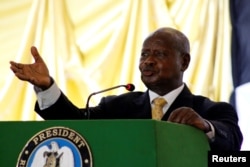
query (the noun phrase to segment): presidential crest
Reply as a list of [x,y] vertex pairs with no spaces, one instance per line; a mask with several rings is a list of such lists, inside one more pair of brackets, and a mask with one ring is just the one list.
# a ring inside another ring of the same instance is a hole
[[53,127],[44,130],[40,132],[31,138],[25,146],[19,156],[17,164],[17,167],[92,167],[92,155],[89,147],[85,139],[79,134],[75,131],[71,129],[64,127]]

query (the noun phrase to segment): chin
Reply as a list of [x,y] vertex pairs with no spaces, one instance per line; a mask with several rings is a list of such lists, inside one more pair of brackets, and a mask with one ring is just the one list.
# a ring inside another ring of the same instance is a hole
[[154,82],[143,81],[144,84],[147,88],[152,90],[155,86],[156,87],[157,84]]

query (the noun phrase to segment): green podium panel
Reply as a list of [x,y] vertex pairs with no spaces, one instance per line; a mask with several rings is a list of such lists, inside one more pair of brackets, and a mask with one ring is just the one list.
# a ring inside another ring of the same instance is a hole
[[[92,157],[92,162],[91,166],[96,167],[179,167],[207,167],[207,153],[210,148],[208,142],[207,138],[204,133],[197,129],[189,126],[162,121],[146,120],[72,120],[61,120],[59,121],[24,121],[10,122],[0,122],[0,133],[1,131],[0,141],[1,145],[0,150],[0,167],[8,166],[9,167],[19,166],[18,161],[21,153],[25,146],[33,137],[46,129],[56,127],[63,127],[72,129],[83,137],[89,147]],[[40,136],[44,141],[47,137]]]

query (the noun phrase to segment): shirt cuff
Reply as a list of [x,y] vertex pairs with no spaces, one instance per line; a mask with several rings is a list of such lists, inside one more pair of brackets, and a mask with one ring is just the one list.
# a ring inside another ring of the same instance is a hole
[[210,131],[206,133],[206,135],[208,138],[210,142],[214,141],[215,134],[215,130],[214,127],[210,121],[206,120],[205,120],[209,125],[211,129]]
[[37,100],[40,110],[43,110],[51,106],[57,101],[61,94],[61,91],[55,82],[51,85],[51,87],[43,91],[41,88],[34,86],[34,88],[37,98]]

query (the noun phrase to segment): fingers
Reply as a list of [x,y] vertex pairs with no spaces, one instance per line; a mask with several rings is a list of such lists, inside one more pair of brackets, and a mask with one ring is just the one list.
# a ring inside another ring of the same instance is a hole
[[[33,57],[35,60],[35,62],[43,62],[43,60],[38,52],[36,47],[34,46],[32,46],[31,49],[31,53]],[[13,72],[15,73],[19,71],[19,70],[23,68],[24,65],[20,63],[17,63],[13,61],[10,61],[11,67],[10,67]]]
[[10,67],[11,69],[18,78],[22,80],[27,80],[26,76],[23,74],[23,65],[22,64],[11,61],[10,62],[11,66]]
[[37,62],[43,62],[43,60],[40,55],[36,47],[34,46],[32,46],[31,49],[31,53],[36,63]]
[[10,60],[11,67],[10,67],[13,72],[14,72],[15,76],[21,80],[31,82],[29,83],[35,84],[37,81],[35,77],[30,76],[26,74],[25,75],[24,65],[22,64],[11,61]]
[[22,68],[23,68],[23,64],[17,63],[13,61],[10,61],[11,66],[10,67],[11,69],[14,73],[21,72]]
[[186,107],[183,107],[179,108],[173,111],[170,115],[168,119],[168,121],[174,122],[177,123],[193,125],[200,121],[200,119],[202,119],[192,108]]
[[191,109],[184,108],[180,108],[176,110],[171,113],[168,119],[168,121],[174,122],[177,123],[186,124],[190,124],[192,121],[193,120],[197,117]]
[[15,76],[21,80],[26,81],[30,81],[30,79],[25,75],[21,72],[17,72],[16,71]]
[[209,128],[209,126],[207,122],[197,113],[191,108],[187,107],[182,107],[173,111],[170,115],[168,119],[168,121],[183,124],[190,125],[195,127],[204,131],[207,131]]

